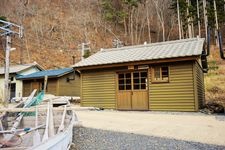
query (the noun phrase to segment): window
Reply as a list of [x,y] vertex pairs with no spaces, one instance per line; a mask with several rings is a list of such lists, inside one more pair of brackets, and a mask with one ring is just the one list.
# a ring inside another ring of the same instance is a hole
[[168,82],[169,80],[169,68],[170,67],[166,66],[161,67],[157,66],[158,67],[154,67],[152,71],[152,81],[155,82]]
[[118,75],[119,81],[119,90],[131,90],[131,73],[122,73]]
[[134,72],[133,75],[133,88],[134,90],[147,89],[147,72]]
[[122,73],[118,74],[118,80],[119,90],[144,90],[142,89],[146,90],[148,86],[147,85],[147,78],[148,74],[147,71],[137,71],[139,72],[126,73]]

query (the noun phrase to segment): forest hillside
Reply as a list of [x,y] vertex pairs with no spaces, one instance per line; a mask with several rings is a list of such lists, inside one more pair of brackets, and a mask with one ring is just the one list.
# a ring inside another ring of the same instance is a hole
[[[215,99],[211,96],[217,94],[224,100],[225,87],[224,80],[225,71],[224,62],[219,57],[219,53],[215,38],[217,29],[224,31],[225,17],[225,9],[224,0],[40,0],[0,0],[0,18],[16,23],[24,26],[24,37],[21,39],[15,36],[12,40],[12,46],[17,49],[11,52],[11,64],[30,63],[35,61],[47,69],[56,68],[67,67],[81,60],[81,53],[82,43],[86,43],[86,46],[91,50],[85,56],[95,53],[102,48],[110,48],[116,46],[116,42],[122,45],[130,45],[143,44],[144,42],[151,43],[179,39],[195,37],[206,37],[207,34],[206,25],[211,29],[211,44],[213,48],[212,54],[209,58],[210,71],[206,76],[206,95],[208,99]],[[4,53],[3,49],[5,45],[5,39],[1,36],[0,57],[0,65],[3,66],[4,62]]]

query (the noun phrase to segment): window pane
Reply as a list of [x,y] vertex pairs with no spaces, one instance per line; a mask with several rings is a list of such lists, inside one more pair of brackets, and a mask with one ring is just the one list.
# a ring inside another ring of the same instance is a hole
[[131,73],[126,73],[126,78],[131,78]]
[[119,79],[124,79],[124,74],[119,74]]
[[131,79],[126,79],[126,84],[131,84]]
[[160,67],[155,67],[154,70],[154,79],[156,80],[160,80]]
[[135,79],[133,80],[134,84],[139,84],[140,83],[139,79]]
[[119,84],[124,84],[124,80],[119,80]]
[[140,89],[140,88],[139,84],[134,84],[134,89]]
[[147,77],[147,72],[141,72],[141,78]]
[[169,74],[168,67],[162,67],[162,80],[168,80]]
[[146,89],[146,84],[141,84],[141,89]]
[[141,80],[141,84],[143,84],[147,83],[147,78],[142,78]]
[[119,90],[125,90],[124,87],[124,85],[119,85]]
[[133,72],[133,77],[135,78],[139,78],[139,72],[135,72],[134,74]]
[[126,85],[126,90],[131,90],[131,85],[129,84]]

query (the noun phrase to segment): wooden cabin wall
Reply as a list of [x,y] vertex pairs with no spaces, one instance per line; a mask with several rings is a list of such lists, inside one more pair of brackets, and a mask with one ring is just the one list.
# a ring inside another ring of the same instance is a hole
[[74,80],[70,80],[68,83],[67,78],[73,79],[73,73],[70,73],[70,74],[63,76],[58,79],[58,95],[61,96],[80,96],[80,77],[76,72],[75,77],[75,79]]
[[115,109],[116,107],[116,76],[114,71],[94,71],[96,72],[82,73],[81,74],[81,99],[81,105],[84,106],[88,106],[104,108]]
[[[42,83],[44,83],[44,79],[37,79],[39,80],[34,79],[32,80],[24,80],[23,83],[23,97],[25,97],[29,96],[34,89],[37,89],[37,92],[40,92],[42,89]],[[57,95],[57,79],[48,79],[47,87],[46,92],[46,94],[50,94]]]
[[[164,66],[169,66],[169,82],[159,83],[152,83],[152,73],[151,68],[155,66],[150,64],[148,80],[149,110],[170,111],[198,111],[199,108],[204,100],[204,83],[203,74],[200,66],[197,62],[193,61],[185,61],[181,62],[171,63],[166,63],[160,64]],[[81,74],[81,106],[90,106],[108,108],[117,109],[116,105],[117,101],[117,87],[117,70],[113,69],[106,70],[100,69],[102,70],[93,70],[86,72],[84,70]]]
[[[49,78],[47,84],[46,94],[52,94],[58,96],[57,89],[57,83],[58,79],[54,78],[50,79],[52,78]],[[42,81],[43,83],[43,80]]]
[[195,83],[196,100],[197,98],[196,105],[196,112],[197,110],[202,108],[205,101],[205,94],[204,79],[204,74],[201,67],[197,61],[194,64],[193,68],[195,75],[194,73],[195,81],[196,85]]
[[21,96],[26,97],[30,95],[32,91],[31,90],[31,82],[29,81],[25,81],[27,80],[23,81],[23,95]]
[[178,62],[180,63],[173,64],[169,64],[169,82],[167,83],[152,83],[150,79],[149,87],[149,102],[150,110],[158,110],[163,111],[161,110],[170,111],[195,111],[195,98],[194,87],[193,66],[193,62]]

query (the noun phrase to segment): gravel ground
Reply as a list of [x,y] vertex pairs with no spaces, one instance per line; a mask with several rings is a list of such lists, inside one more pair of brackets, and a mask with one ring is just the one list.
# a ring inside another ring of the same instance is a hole
[[145,112],[131,111],[112,111],[108,110],[100,111],[87,111],[76,111],[78,119],[83,127],[96,129],[110,131],[149,136],[160,137],[164,138],[203,143],[215,145],[220,145],[225,146],[225,137],[224,139],[225,131],[225,115],[207,115],[200,113],[191,113],[169,112],[153,112],[149,111]]
[[82,127],[75,127],[74,130],[73,141],[74,145],[72,147],[71,145],[71,150],[126,150],[145,150],[149,149],[154,150],[225,150],[225,146],[221,146],[205,144],[200,143],[196,142],[191,142],[179,140],[165,138],[150,136],[141,135],[128,133],[117,132],[97,129]]

